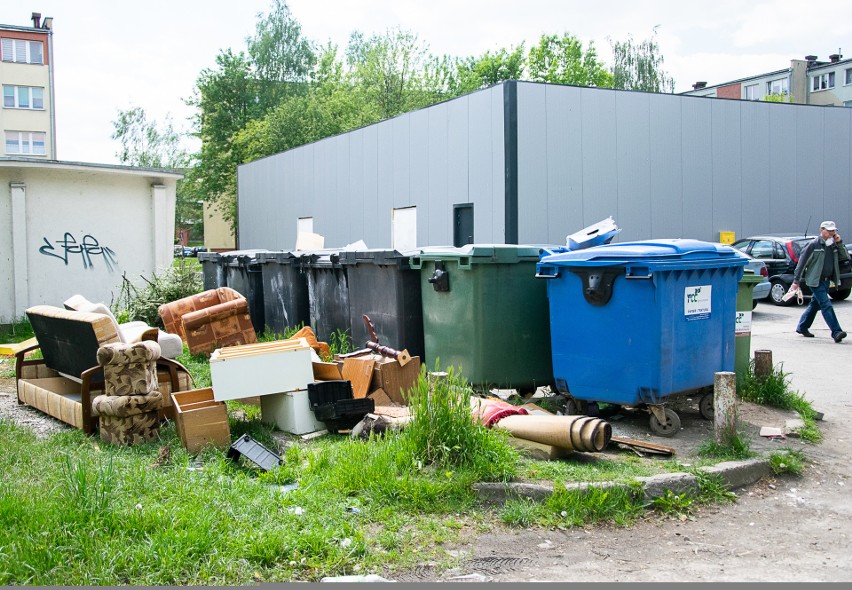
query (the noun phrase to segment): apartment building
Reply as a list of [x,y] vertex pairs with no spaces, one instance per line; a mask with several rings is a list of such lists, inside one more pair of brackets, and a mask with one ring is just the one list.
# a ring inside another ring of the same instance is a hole
[[700,96],[746,100],[764,100],[768,97],[781,96],[794,103],[829,106],[852,106],[852,59],[843,60],[842,54],[838,53],[829,56],[828,61],[820,61],[817,55],[806,55],[804,60],[792,59],[789,68],[778,70],[710,86],[705,82],[695,82],[692,90],[680,94],[691,96]]
[[53,52],[53,20],[50,16],[42,20],[41,13],[32,13],[32,26],[20,26],[0,24],[0,83],[2,87],[3,103],[0,112],[0,131],[3,135],[2,156],[56,159]]

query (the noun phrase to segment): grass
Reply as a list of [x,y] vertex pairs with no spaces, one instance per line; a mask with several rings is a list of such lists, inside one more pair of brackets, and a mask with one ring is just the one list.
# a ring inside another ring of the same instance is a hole
[[822,439],[822,434],[814,419],[817,414],[812,405],[802,394],[790,388],[790,379],[789,374],[783,371],[783,364],[777,365],[767,377],[758,377],[754,372],[754,361],[752,360],[746,373],[739,381],[737,387],[738,395],[744,400],[759,404],[797,412],[805,425],[799,433],[803,440],[813,443],[819,443]]
[[7,325],[0,325],[0,343],[9,344],[21,342],[27,340],[35,335],[27,317],[16,320],[13,324]]
[[548,527],[570,527],[597,522],[612,522],[620,526],[627,526],[633,523],[638,516],[644,512],[644,507],[640,500],[636,489],[619,487],[604,489],[591,487],[585,490],[570,489],[558,484],[551,496],[543,502],[535,502],[525,499],[509,500],[499,513],[500,519],[506,524],[516,527],[529,527],[534,525]]
[[707,441],[699,447],[698,453],[701,457],[725,460],[741,460],[756,456],[756,453],[751,451],[751,441],[743,432],[736,432],[726,437],[723,441],[719,442],[712,440]]
[[804,470],[804,463],[805,459],[804,455],[801,451],[792,449],[788,447],[771,453],[769,457],[770,466],[776,475],[789,474],[796,476],[801,476]]

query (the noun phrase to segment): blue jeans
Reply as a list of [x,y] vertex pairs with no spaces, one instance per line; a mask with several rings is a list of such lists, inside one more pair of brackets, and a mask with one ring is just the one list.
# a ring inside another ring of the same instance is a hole
[[820,311],[833,336],[842,330],[834,312],[833,307],[828,294],[829,281],[820,281],[818,286],[811,288],[812,294],[810,301],[797,326],[797,330],[809,329],[814,321],[818,310]]

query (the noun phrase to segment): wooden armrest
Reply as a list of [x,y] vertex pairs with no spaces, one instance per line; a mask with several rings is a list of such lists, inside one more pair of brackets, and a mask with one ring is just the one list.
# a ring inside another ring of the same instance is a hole
[[177,374],[178,370],[185,372],[189,375],[192,387],[195,388],[195,381],[191,372],[183,365],[175,360],[163,358],[162,357],[157,360],[157,368],[161,367],[167,369],[170,375],[172,387],[172,392],[176,392],[179,391],[179,384]]
[[19,351],[15,354],[16,360],[16,381],[20,379],[23,367],[26,366],[40,364],[44,364],[44,359],[34,359],[28,360],[24,357],[29,353],[40,348],[40,345],[36,344]]

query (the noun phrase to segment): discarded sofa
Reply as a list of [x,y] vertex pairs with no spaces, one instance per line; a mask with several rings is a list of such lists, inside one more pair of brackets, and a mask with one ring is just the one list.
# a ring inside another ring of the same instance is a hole
[[98,365],[103,368],[104,380],[104,393],[94,398],[92,408],[100,417],[99,432],[102,439],[113,444],[132,445],[159,438],[159,422],[158,413],[163,403],[163,396],[159,389],[155,362],[160,358],[160,347],[156,342],[146,341],[132,344],[118,343],[107,344],[97,350]]
[[236,290],[226,287],[220,287],[164,304],[157,309],[168,333],[179,335],[188,346],[191,354],[209,353],[217,348],[255,343],[257,339],[255,330],[252,324],[247,299]]
[[[38,343],[16,353],[16,384],[18,403],[30,405],[49,415],[91,434],[97,429],[99,416],[92,406],[93,393],[98,394],[104,390],[104,369],[98,364],[97,353],[102,346],[121,342],[115,322],[103,314],[68,310],[51,306],[40,305],[26,309],[27,313]],[[174,417],[170,393],[192,389],[191,376],[185,367],[175,361],[161,357],[156,360],[158,389],[167,401],[158,411],[158,417]],[[27,358],[34,350],[41,350],[43,359]]]

